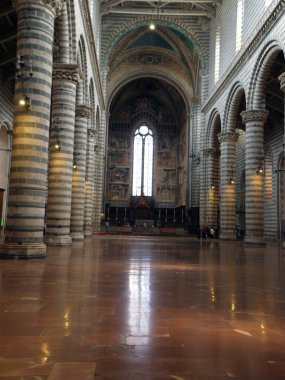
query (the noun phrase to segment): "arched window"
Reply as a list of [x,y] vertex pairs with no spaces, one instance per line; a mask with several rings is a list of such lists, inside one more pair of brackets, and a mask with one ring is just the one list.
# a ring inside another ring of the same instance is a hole
[[215,65],[214,80],[215,84],[219,79],[220,73],[220,46],[221,30],[221,26],[222,25],[218,24],[216,29],[215,44]]
[[242,45],[243,26],[244,10],[244,0],[238,0],[237,5],[237,10],[236,29],[236,51],[237,53],[240,49]]
[[152,187],[153,165],[153,134],[151,130],[147,125],[143,124],[136,131],[134,136],[133,159],[133,178],[132,195],[137,196],[143,195],[148,196],[152,196]]

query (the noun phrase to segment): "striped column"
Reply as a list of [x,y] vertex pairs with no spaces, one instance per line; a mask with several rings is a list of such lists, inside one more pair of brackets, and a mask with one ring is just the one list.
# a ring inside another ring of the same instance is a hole
[[85,188],[85,196],[84,219],[84,236],[87,237],[91,236],[93,233],[92,223],[93,213],[93,206],[94,206],[93,202],[95,181],[95,151],[94,153],[95,145],[95,138],[96,134],[95,129],[91,128],[87,132],[88,137],[87,152],[87,160]]
[[199,219],[200,227],[207,226],[206,207],[207,206],[206,199],[206,194],[207,196],[206,190],[207,190],[206,186],[207,182],[206,180],[207,156],[204,156],[204,153],[203,153],[200,160],[199,164],[200,174],[200,192],[199,190],[200,196],[199,215]]
[[235,132],[223,132],[218,134],[218,138],[221,145],[221,153],[220,186],[220,239],[227,240],[236,240],[236,198],[235,175],[236,169],[235,165],[236,159],[236,144],[239,135]]
[[[71,244],[70,229],[71,207],[72,182],[73,164],[74,135],[75,113],[76,87],[79,80],[79,70],[77,65],[69,64],[55,64],[53,71],[52,111],[52,116],[50,142],[50,153],[48,183],[48,197],[46,221],[47,231],[45,241],[47,245],[59,245],[63,246]],[[55,148],[57,142],[60,148]]]
[[67,64],[70,62],[70,58],[69,54],[70,48],[69,44],[70,44],[69,38],[68,19],[67,6],[65,2],[62,7],[61,12],[57,20],[58,46],[59,50],[57,54],[58,60],[58,62]]
[[[278,77],[278,78],[280,82],[280,88],[285,94],[285,72]],[[282,243],[282,247],[285,248],[285,241],[283,236],[284,234],[283,227],[285,224],[285,219],[283,215],[281,215],[281,219],[280,221],[283,233],[281,237]],[[283,144],[285,144],[285,132],[284,130],[283,137]],[[284,129],[285,127],[285,123],[283,127]]]
[[246,230],[245,243],[250,244],[265,244],[264,239],[264,221],[263,198],[263,175],[256,172],[259,164],[259,158],[263,156],[264,148],[264,126],[269,112],[265,110],[250,110],[241,112],[242,119],[246,126],[246,150],[245,191],[245,209],[246,213],[245,218],[245,224]]
[[91,116],[91,109],[84,105],[79,105],[76,107],[75,122],[74,151],[74,163],[76,163],[76,168],[73,169],[72,186],[72,195],[71,218],[71,236],[73,240],[82,240],[84,237],[84,231],[83,227],[84,221],[85,187],[86,161],[87,135],[88,118]]
[[217,228],[217,224],[219,195],[219,160],[218,162],[219,155],[219,151],[212,148],[208,148],[203,151],[203,155],[206,161],[206,187],[205,185],[206,191],[206,213],[207,217],[206,218],[207,222],[206,224],[210,227]]
[[24,92],[31,100],[31,108],[17,104],[22,94],[22,84],[20,80],[16,80],[15,91],[14,125],[8,204],[7,222],[5,241],[0,248],[0,256],[6,258],[33,258],[46,256],[46,246],[43,241],[43,235],[47,181],[48,150],[52,75],[54,31],[54,20],[57,12],[61,6],[61,1],[56,0],[52,1],[46,0],[14,0],[13,4],[16,8],[18,17],[17,34],[17,54],[22,55],[25,62],[29,64],[29,59],[33,63],[33,77],[24,82]]

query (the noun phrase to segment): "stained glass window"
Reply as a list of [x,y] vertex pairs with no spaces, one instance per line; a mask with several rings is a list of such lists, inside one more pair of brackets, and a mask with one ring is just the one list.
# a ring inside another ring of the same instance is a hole
[[142,125],[136,130],[134,138],[133,165],[133,178],[132,195],[137,196],[143,195],[148,196],[152,196],[152,187],[153,165],[153,134],[151,130],[148,126]]

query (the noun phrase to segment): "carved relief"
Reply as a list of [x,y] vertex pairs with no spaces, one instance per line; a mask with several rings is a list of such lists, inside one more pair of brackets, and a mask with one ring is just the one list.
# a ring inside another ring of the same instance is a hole
[[213,156],[218,157],[220,153],[219,150],[212,148],[205,148],[203,151],[203,155],[204,157]]
[[227,142],[236,142],[238,140],[239,136],[239,134],[238,133],[234,131],[235,132],[222,132],[218,134],[218,139],[220,143]]
[[91,115],[91,108],[84,105],[79,105],[76,107],[76,111],[75,116],[78,117],[86,118],[88,119]]
[[66,65],[62,65],[56,64],[58,65],[54,65],[53,72],[53,80],[67,80],[72,82],[76,84],[78,84],[80,80],[80,76],[78,67],[70,65],[71,66]]
[[249,110],[247,111],[243,111],[241,114],[242,119],[243,123],[252,122],[264,122],[267,120],[268,114],[269,112],[266,110]]

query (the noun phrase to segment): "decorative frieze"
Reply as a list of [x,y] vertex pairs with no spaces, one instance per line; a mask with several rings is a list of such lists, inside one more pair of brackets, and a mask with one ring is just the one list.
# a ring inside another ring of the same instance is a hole
[[249,111],[245,111],[241,112],[241,115],[243,123],[254,122],[266,122],[269,112],[270,111],[264,110],[247,110]]
[[78,65],[68,64],[54,64],[53,71],[53,80],[65,80],[70,81],[76,84],[77,85],[81,79],[79,70]]
[[238,140],[239,134],[235,131],[229,131],[225,132],[222,132],[218,134],[218,139],[220,143],[232,141],[230,142],[236,142]]

